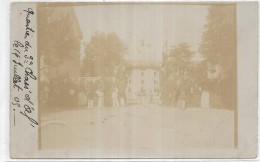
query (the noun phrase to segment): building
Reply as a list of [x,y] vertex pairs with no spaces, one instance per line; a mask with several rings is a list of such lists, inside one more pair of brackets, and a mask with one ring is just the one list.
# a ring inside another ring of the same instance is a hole
[[130,76],[129,76],[127,85],[126,90],[126,94],[127,102],[132,103],[134,103],[139,102],[140,96],[141,91],[145,92],[146,97],[151,97],[154,99],[153,102],[158,102],[159,93],[158,92],[160,85],[159,81],[160,69],[160,64],[159,62],[139,61],[134,61],[133,63],[129,63]]

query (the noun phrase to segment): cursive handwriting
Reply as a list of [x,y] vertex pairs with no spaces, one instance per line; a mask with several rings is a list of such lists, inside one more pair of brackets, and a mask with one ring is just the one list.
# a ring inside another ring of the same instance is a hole
[[19,102],[20,102],[19,98],[18,97],[14,97],[14,101],[16,102],[12,102],[14,114],[14,127],[16,122],[15,121],[15,115],[16,107],[20,108],[19,107],[21,106]]
[[26,104],[24,106],[24,111],[20,111],[20,113],[26,117],[31,123],[29,124],[33,127],[35,126],[33,125],[38,125],[38,122],[34,119],[31,117],[27,115],[32,113],[33,110],[34,112],[34,108],[29,106]]
[[14,65],[13,80],[13,84],[14,90],[16,87],[19,93],[20,89],[22,91],[24,90],[17,84],[21,82],[21,76],[17,74],[17,65]]
[[[32,66],[33,66],[33,57],[31,50],[33,50],[33,45],[29,42],[34,38],[32,37],[35,32],[32,25],[32,17],[34,14],[33,8],[28,8],[22,11],[26,12],[25,23],[26,21],[24,36],[22,37],[23,41],[13,40],[13,48],[11,53],[13,57],[11,62],[13,66],[12,85],[14,89],[17,89],[17,93],[11,93],[14,95],[12,103],[12,109],[14,114],[13,118],[15,127],[15,123],[20,123],[15,121],[17,116],[16,112],[20,112],[21,116],[26,120],[27,120],[32,127],[35,127],[38,123],[34,117],[35,112],[34,112],[37,105],[34,104],[31,96],[33,93],[32,89],[30,89],[30,84],[35,83],[34,81],[37,80],[36,74],[34,74]],[[24,98],[18,98],[24,95]]]
[[32,47],[31,46],[29,42],[27,41],[25,41],[25,48],[24,52],[28,52],[28,49]]
[[[30,103],[30,104],[34,105],[32,101],[30,99],[30,95],[28,94],[26,94],[24,99]],[[32,92],[30,91],[29,91],[30,93]]]
[[13,88],[16,89],[17,87],[18,92],[23,90],[19,84],[19,82],[20,84],[22,79],[21,76],[18,74],[17,69],[19,67],[23,67],[22,63],[18,61],[21,57],[20,58],[21,51],[20,53],[20,48],[22,48],[25,46],[22,43],[16,40],[15,40],[13,44],[14,49],[12,53],[14,55],[16,59],[13,59],[12,62],[14,63],[13,70]]
[[32,69],[28,67],[25,68],[25,72],[24,87],[26,89],[28,89],[30,84],[28,83],[29,79],[30,78],[34,80],[36,80],[37,79],[35,75],[33,73]]
[[34,15],[34,11],[30,8],[26,9],[28,10],[22,10],[26,12],[27,12],[26,21],[26,30],[24,38],[27,39],[28,36],[30,36],[30,32],[35,32],[30,26],[31,20],[30,19],[30,15]]

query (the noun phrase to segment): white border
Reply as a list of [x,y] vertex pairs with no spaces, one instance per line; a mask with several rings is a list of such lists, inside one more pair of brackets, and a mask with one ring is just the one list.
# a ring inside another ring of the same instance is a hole
[[[41,0],[35,0],[31,1],[23,0],[1,0],[0,3],[0,77],[0,123],[0,161],[125,161],[126,159],[80,159],[77,160],[73,159],[36,159],[10,159],[9,150],[10,136],[9,138],[10,132],[9,108],[10,88],[10,54],[9,56],[10,50],[10,4],[13,2],[41,2]],[[141,1],[131,0],[133,1],[119,0],[99,0],[95,1],[89,0],[47,0],[50,2],[158,2],[158,0]],[[220,161],[220,159],[172,159],[174,160],[166,159],[160,159],[162,160],[157,159],[151,160],[153,159],[139,159],[135,160],[130,158],[128,161],[192,161]],[[198,0],[200,1],[192,0],[185,1],[181,0],[173,0],[175,1],[167,0],[162,1],[165,2],[217,2],[212,0]],[[260,161],[259,155],[256,159],[243,159],[239,160],[229,159],[221,159],[221,161]],[[251,0],[218,0],[218,2],[249,2]],[[260,75],[259,70],[259,64],[258,67],[258,86],[260,82],[259,75]],[[259,102],[260,96],[258,91],[258,100]],[[260,133],[259,129],[258,130],[258,140]],[[258,52],[260,48],[258,41]],[[260,149],[258,149],[258,156],[260,152]],[[258,40],[260,35],[258,31]],[[258,128],[260,123],[258,119]],[[260,7],[260,3],[258,3],[258,7]],[[258,19],[260,15],[258,12]],[[260,60],[258,56],[258,58],[258,63]],[[258,110],[258,117],[260,113]],[[258,107],[260,105],[258,101]],[[258,141],[258,147],[260,142]]]

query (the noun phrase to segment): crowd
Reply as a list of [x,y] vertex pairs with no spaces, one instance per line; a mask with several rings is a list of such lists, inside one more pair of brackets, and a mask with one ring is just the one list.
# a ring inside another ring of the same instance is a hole
[[47,104],[53,105],[68,106],[86,106],[89,108],[93,108],[95,107],[100,108],[110,106],[117,107],[121,106],[122,107],[126,107],[126,102],[125,89],[124,89],[113,83],[113,81],[105,81],[101,79],[97,80],[83,80],[83,79],[78,82],[73,81],[68,79],[51,80],[48,84],[41,83],[42,89],[40,96],[41,96],[41,101]]
[[[67,79],[53,80],[48,84],[41,84],[43,87],[41,93],[41,102],[44,102],[53,106],[85,106],[89,108],[93,108],[95,107],[99,108],[108,107],[124,107],[128,104],[131,104],[131,101],[128,101],[126,96],[125,89],[121,87],[117,84],[114,84],[113,81],[95,80],[81,80],[77,83]],[[172,91],[166,96],[162,95],[161,91],[157,90],[156,92],[150,91],[143,88],[140,89],[136,96],[137,96],[135,103],[141,105],[146,106],[147,104],[154,103],[161,104],[165,105],[165,103],[162,103],[163,98],[168,98],[166,99],[170,102],[166,105],[176,107],[184,108],[189,107],[209,107],[209,102],[210,95],[208,91],[204,89],[197,85],[192,86],[188,86],[188,88],[180,89],[176,88],[174,89],[168,88]]]

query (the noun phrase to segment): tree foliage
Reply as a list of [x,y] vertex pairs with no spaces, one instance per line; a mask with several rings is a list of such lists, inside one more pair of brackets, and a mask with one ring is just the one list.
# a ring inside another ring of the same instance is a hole
[[179,95],[179,93],[185,91],[189,88],[190,84],[188,81],[189,80],[191,67],[192,65],[190,61],[192,56],[193,56],[194,52],[190,50],[190,46],[186,43],[181,43],[177,45],[172,47],[164,65],[163,70],[160,76],[162,77],[163,82],[161,82],[162,98],[163,103],[167,105],[171,104],[175,104]]
[[181,43],[177,45],[172,47],[170,50],[169,58],[168,61],[168,65],[175,69],[180,71],[187,70],[188,70],[190,66],[190,62],[192,55],[193,57],[194,52],[190,50],[190,45],[189,45],[186,43]]
[[235,47],[236,49],[235,42],[236,44],[235,37],[235,25],[234,6],[222,6],[214,5],[209,7],[208,12],[207,19],[207,23],[204,27],[204,31],[202,35],[202,42],[199,50],[201,53],[207,60],[210,64],[215,65],[219,65],[223,68],[225,75],[232,73],[234,69]]
[[125,45],[119,38],[115,33],[110,33],[106,34],[102,32],[95,32],[90,41],[86,44],[85,49],[85,56],[83,60],[82,74],[84,75],[91,76],[98,76],[109,77],[117,75],[115,70],[119,67],[124,65],[125,64],[124,57],[127,51],[127,49]]
[[221,76],[215,79],[211,80],[207,82],[209,89],[211,92],[211,96],[216,95],[221,97],[221,101],[223,107],[230,108],[234,108],[234,104],[236,100],[236,48],[235,17],[235,6],[233,5],[220,6],[218,5],[209,6],[207,18],[207,23],[204,27],[204,31],[202,35],[202,42],[199,50],[205,58],[205,63],[211,66],[219,66],[221,70]]
[[45,64],[52,66],[57,66],[68,60],[74,59],[75,55],[75,51],[76,53],[80,47],[81,33],[75,29],[76,24],[75,17],[72,16],[72,14],[75,14],[72,7],[61,8],[55,7],[40,7],[38,15],[38,40],[39,56],[44,56],[45,60]]

